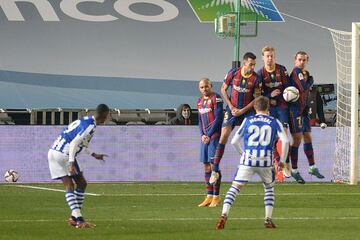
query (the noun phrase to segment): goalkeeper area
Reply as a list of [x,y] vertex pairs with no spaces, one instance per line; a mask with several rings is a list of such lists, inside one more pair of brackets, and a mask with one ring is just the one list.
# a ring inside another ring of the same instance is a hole
[[[264,208],[263,203],[263,186],[258,183],[248,184],[241,193],[233,206],[227,225],[223,231],[215,231],[215,225],[220,213],[220,207],[212,208],[200,208],[196,206],[203,198],[203,183],[197,182],[176,183],[172,182],[146,183],[89,184],[83,211],[88,220],[97,224],[96,228],[84,231],[67,226],[68,209],[64,207],[63,194],[63,186],[59,184],[20,184],[0,185],[2,195],[0,199],[1,211],[0,219],[1,239],[26,239],[30,240],[49,239],[55,240],[72,239],[82,240],[89,239],[231,239],[255,239],[260,240],[288,238],[294,240],[319,239],[357,239],[360,210],[358,202],[360,191],[360,186],[343,185],[320,183],[312,183],[301,185],[293,183],[277,184],[275,188],[276,198],[273,220],[277,225],[278,229],[265,229],[263,225]],[[223,190],[228,189],[229,183],[223,185]]]

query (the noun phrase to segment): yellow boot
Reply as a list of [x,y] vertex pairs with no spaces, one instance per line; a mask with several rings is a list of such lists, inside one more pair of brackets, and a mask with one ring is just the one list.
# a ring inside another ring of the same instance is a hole
[[220,201],[221,200],[219,196],[213,196],[212,200],[209,206],[210,207],[215,207],[219,205]]
[[207,195],[202,203],[197,206],[200,207],[204,207],[208,206],[212,203],[213,197],[212,195]]

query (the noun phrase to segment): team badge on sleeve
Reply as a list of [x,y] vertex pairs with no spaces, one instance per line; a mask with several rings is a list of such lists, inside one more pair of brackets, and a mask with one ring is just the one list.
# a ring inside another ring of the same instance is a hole
[[298,75],[299,80],[303,80],[304,78],[303,74],[300,72]]

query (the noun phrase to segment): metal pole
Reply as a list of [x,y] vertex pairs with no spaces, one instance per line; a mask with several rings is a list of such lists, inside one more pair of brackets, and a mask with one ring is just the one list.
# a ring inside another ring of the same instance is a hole
[[240,67],[240,60],[239,56],[240,52],[240,14],[241,0],[237,0],[235,3],[236,20],[235,29],[236,31],[234,39],[234,59],[232,65],[233,68],[238,67]]

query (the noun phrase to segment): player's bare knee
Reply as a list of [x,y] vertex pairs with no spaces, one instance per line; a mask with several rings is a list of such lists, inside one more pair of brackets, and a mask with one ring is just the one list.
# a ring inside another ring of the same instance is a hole
[[310,132],[305,132],[303,136],[304,136],[304,143],[310,143],[312,141],[311,134]]
[[210,172],[212,168],[211,169],[211,164],[209,163],[204,163],[204,168],[205,172]]
[[224,144],[226,144],[228,140],[229,136],[230,135],[232,130],[231,127],[232,126],[227,126],[223,128],[222,129],[222,133],[220,138],[219,143]]

